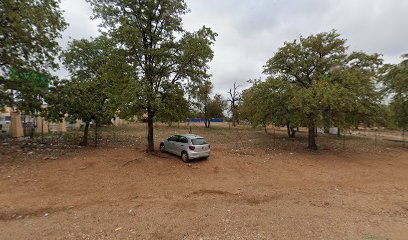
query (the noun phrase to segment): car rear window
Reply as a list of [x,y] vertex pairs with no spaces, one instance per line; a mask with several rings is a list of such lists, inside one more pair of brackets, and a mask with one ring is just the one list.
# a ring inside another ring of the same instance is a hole
[[191,140],[193,145],[203,145],[208,144],[208,141],[204,138],[196,138],[198,139],[193,139]]

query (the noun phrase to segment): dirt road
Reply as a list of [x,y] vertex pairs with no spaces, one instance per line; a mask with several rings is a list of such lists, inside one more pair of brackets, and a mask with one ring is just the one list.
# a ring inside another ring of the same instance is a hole
[[0,239],[368,239],[408,239],[408,152],[401,148],[385,148],[381,151],[357,152],[320,151],[316,153],[299,150],[268,150],[263,146],[259,149],[255,145],[238,149],[230,142],[212,144],[213,155],[206,161],[197,161],[187,165],[177,157],[165,153],[155,156],[146,155],[141,147],[107,147],[75,149],[55,159],[33,157],[29,160],[19,161],[12,159],[0,162]]

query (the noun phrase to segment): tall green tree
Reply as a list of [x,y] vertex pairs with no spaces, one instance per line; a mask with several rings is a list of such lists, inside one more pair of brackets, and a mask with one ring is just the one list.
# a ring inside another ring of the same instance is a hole
[[397,126],[401,128],[405,131],[408,129],[408,54],[404,54],[402,62],[398,64],[390,66],[384,77],[384,82],[386,86],[388,91],[392,97],[390,104],[390,106],[394,120]]
[[215,94],[213,98],[211,98],[206,107],[206,111],[205,114],[206,118],[205,119],[207,123],[205,127],[210,128],[212,118],[224,118],[224,112],[227,108],[228,103],[227,102],[220,94]]
[[250,88],[243,91],[243,95],[242,102],[240,106],[240,111],[242,118],[247,119],[254,127],[260,125],[265,127],[269,124],[273,124],[277,126],[287,126],[288,132],[288,137],[293,138],[295,137],[295,127],[300,125],[299,115],[293,110],[291,103],[292,96],[296,93],[293,92],[295,89],[292,84],[279,78],[269,77],[266,81],[256,80],[249,80],[253,84]]
[[346,53],[346,40],[341,38],[338,33],[334,31],[311,36],[290,42],[286,42],[266,64],[263,72],[271,76],[274,82],[273,89],[277,91],[281,87],[291,94],[284,104],[286,109],[290,111],[290,119],[308,128],[308,149],[317,150],[315,131],[317,127],[332,126],[346,127],[357,123],[363,119],[373,118],[379,114],[381,99],[381,94],[377,91],[376,84],[382,61],[378,54],[368,55],[361,52]]
[[211,97],[213,86],[211,82],[207,81],[198,88],[193,91],[193,95],[195,102],[192,104],[194,109],[197,112],[196,117],[203,118],[204,122],[206,128],[210,128],[212,118],[224,118],[224,112],[227,107],[227,103],[220,94],[215,94],[214,97]]
[[87,40],[88,39],[75,40],[70,43],[67,50],[63,52],[64,64],[70,73],[71,79],[57,82],[52,86],[50,95],[46,99],[49,105],[47,114],[49,119],[59,120],[67,115],[72,119],[80,119],[85,123],[83,139],[80,145],[87,145],[88,141],[88,129],[92,121],[97,125],[103,123],[109,122],[115,115],[120,106],[123,105],[123,99],[122,92],[129,87],[127,74],[129,66],[126,64],[124,51],[121,49],[115,49],[115,44],[111,39],[103,35],[95,39]]
[[204,118],[205,127],[209,129],[209,122],[208,107],[210,103],[211,99],[210,95],[211,95],[213,87],[212,83],[209,81],[205,81],[201,86],[196,89],[192,91],[193,97],[195,101],[193,104],[192,108],[196,108],[198,117]]
[[216,34],[209,28],[203,26],[200,30],[191,33],[184,30],[182,24],[182,16],[188,11],[186,3],[182,0],[87,0],[92,6],[94,17],[102,20],[102,30],[107,29],[110,35],[118,41],[120,47],[126,51],[128,63],[133,68],[130,74],[139,87],[134,94],[136,99],[132,105],[136,110],[142,109],[147,114],[148,132],[148,145],[147,152],[154,152],[154,133],[153,123],[154,117],[167,97],[175,92],[174,88],[185,89],[188,80],[190,85],[201,85],[203,81],[209,78],[208,69],[208,63],[213,57],[211,46],[214,42]]
[[66,28],[67,24],[64,19],[57,0],[39,0],[35,1],[27,0],[2,0],[0,3],[0,107],[6,105],[18,107],[25,111],[32,112],[39,109],[41,105],[44,93],[48,84],[44,81],[50,79],[49,70],[56,69],[58,65],[55,59],[58,54],[60,49],[58,45],[57,39],[61,37],[61,32]]

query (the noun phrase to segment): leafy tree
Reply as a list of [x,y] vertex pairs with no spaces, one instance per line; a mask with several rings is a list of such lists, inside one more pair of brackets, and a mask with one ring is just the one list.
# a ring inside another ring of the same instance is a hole
[[265,127],[269,124],[273,123],[274,125],[281,126],[287,125],[288,135],[290,138],[294,138],[296,133],[295,128],[300,123],[297,114],[293,113],[291,108],[290,101],[294,93],[293,85],[283,80],[270,77],[264,82],[257,80],[253,80],[249,81],[253,84],[249,89],[243,91],[243,98],[240,107],[241,116],[249,121],[254,126],[261,125]]
[[408,54],[403,54],[403,60],[401,63],[391,66],[384,76],[384,82],[387,88],[388,92],[392,94],[392,98],[390,106],[396,125],[404,130],[404,131],[408,129]]
[[203,117],[205,121],[204,121],[206,129],[207,128],[209,128],[209,123],[210,121],[208,113],[208,107],[211,100],[210,96],[213,87],[211,82],[209,81],[205,81],[201,86],[192,91],[195,102],[194,102],[192,107],[197,109],[197,117]]
[[48,89],[50,81],[49,79],[54,79],[54,77],[47,75],[40,74],[32,71],[20,71],[20,72],[15,69],[10,69],[9,74],[9,83],[12,83],[14,90],[9,90],[9,92],[7,104],[9,106],[14,107],[21,111],[25,112],[27,114],[36,115],[41,108],[45,96],[48,92]]
[[178,88],[174,88],[172,94],[169,91],[167,99],[166,97],[158,110],[156,114],[155,119],[159,121],[164,122],[171,126],[173,122],[179,122],[183,121],[188,115],[190,110],[189,107],[189,102],[184,98],[182,89]]
[[92,6],[94,13],[94,17],[102,20],[101,29],[107,29],[110,35],[118,41],[120,47],[126,51],[128,63],[132,68],[130,74],[138,87],[134,94],[131,106],[136,111],[142,110],[147,113],[148,131],[148,147],[147,152],[154,152],[154,142],[153,121],[156,114],[162,107],[169,95],[174,93],[176,88],[185,90],[188,81],[190,85],[201,85],[203,81],[209,78],[207,71],[209,62],[213,57],[211,46],[214,42],[216,34],[209,28],[203,27],[196,32],[191,33],[184,30],[182,26],[182,16],[188,11],[184,0],[151,0],[147,1],[141,0],[87,0]]
[[226,110],[227,106],[227,102],[224,100],[220,94],[216,94],[212,99],[210,99],[205,109],[205,119],[207,123],[205,127],[210,128],[211,120],[211,119],[216,118],[224,118],[224,110]]
[[194,91],[194,97],[196,101],[193,105],[197,108],[197,117],[204,118],[205,127],[210,128],[212,118],[224,118],[224,111],[227,107],[227,102],[223,99],[221,95],[217,94],[212,98],[211,97],[212,90],[212,86],[211,82],[207,81],[200,87]]
[[275,104],[283,104],[282,108],[289,110],[290,120],[308,128],[308,149],[317,150],[315,131],[318,126],[334,126],[347,127],[357,123],[363,119],[373,119],[378,115],[379,105],[381,101],[381,95],[376,88],[376,82],[382,62],[378,54],[370,55],[360,52],[355,52],[348,55],[346,51],[345,40],[340,38],[340,35],[333,31],[314,35],[285,43],[271,59],[265,65],[264,73],[269,74],[274,83],[272,88],[278,92],[281,86],[289,96],[283,103],[279,101]]
[[114,48],[115,43],[105,36],[101,36],[97,38],[89,40],[84,39],[71,41],[68,48],[63,54],[64,58],[64,64],[71,74],[71,80],[65,80],[55,83],[47,99],[49,105],[47,114],[49,119],[59,120],[67,114],[72,119],[80,119],[85,123],[83,139],[80,145],[87,145],[88,141],[88,130],[91,122],[94,121],[96,126],[99,124],[109,122],[114,116],[120,105],[122,105],[123,98],[121,94],[128,85],[127,82],[128,78],[125,73],[128,71],[123,50]]
[[27,0],[1,0],[0,5],[0,107],[7,105],[20,108],[24,111],[32,113],[40,108],[44,94],[47,90],[50,69],[56,69],[58,65],[55,59],[59,51],[57,40],[67,25],[62,16],[62,12],[59,8],[59,1],[55,0],[39,0],[35,1]]

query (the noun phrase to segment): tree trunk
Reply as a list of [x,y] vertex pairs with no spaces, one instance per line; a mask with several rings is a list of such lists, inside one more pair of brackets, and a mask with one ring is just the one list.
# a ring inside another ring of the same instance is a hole
[[207,120],[208,122],[208,128],[210,128],[211,122],[211,120]]
[[296,136],[296,132],[294,127],[289,127],[291,126],[287,125],[287,129],[288,137],[291,138],[295,138]]
[[236,120],[234,114],[232,118],[232,123],[233,127],[236,127]]
[[94,138],[95,147],[97,147],[98,143],[98,125],[96,121],[95,122],[95,140]]
[[209,128],[208,123],[208,121],[206,117],[204,120],[205,126],[205,128]]
[[317,147],[315,139],[315,127],[309,127],[308,130],[308,149],[313,150],[317,150]]
[[148,137],[147,135],[148,141],[148,147],[146,151],[148,153],[154,153],[154,136],[153,138],[154,130],[154,125],[153,121],[154,113],[152,110],[148,109],[147,126],[148,124]]
[[80,144],[78,145],[83,146],[87,146],[88,144],[88,137],[89,127],[90,123],[88,122],[86,122],[85,125],[84,129],[84,133],[83,138]]

